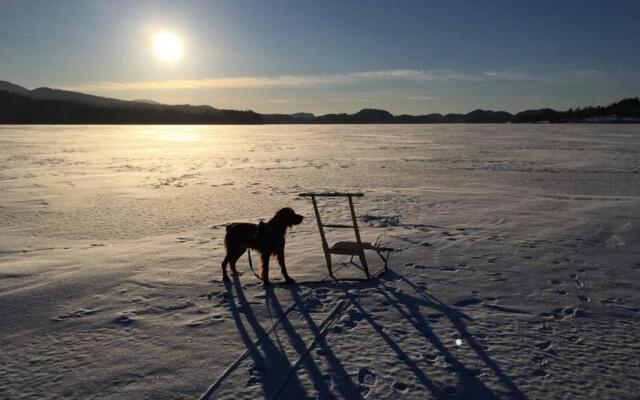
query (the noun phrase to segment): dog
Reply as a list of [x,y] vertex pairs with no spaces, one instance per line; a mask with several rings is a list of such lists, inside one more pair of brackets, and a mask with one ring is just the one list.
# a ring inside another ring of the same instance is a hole
[[233,274],[237,274],[236,263],[248,248],[256,250],[261,254],[261,264],[259,276],[264,285],[270,285],[269,278],[269,261],[272,255],[276,256],[286,283],[295,283],[294,279],[289,276],[286,268],[284,250],[286,229],[303,222],[304,217],[295,213],[292,208],[281,208],[267,223],[262,222],[258,224],[246,223],[232,223],[226,226],[225,245],[226,255],[222,263],[223,281],[229,281],[226,265],[230,265]]

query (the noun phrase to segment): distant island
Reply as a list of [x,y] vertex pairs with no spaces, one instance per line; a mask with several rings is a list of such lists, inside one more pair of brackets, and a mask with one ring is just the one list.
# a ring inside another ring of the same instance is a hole
[[443,123],[640,123],[640,98],[627,98],[606,106],[588,107],[559,111],[548,108],[524,111],[514,114],[505,111],[475,110],[465,114],[458,114],[394,115],[387,111],[376,109],[364,109],[352,114],[329,114],[317,116],[310,113],[278,114],[260,114],[250,110],[224,110],[205,105],[167,105],[148,100],[129,101],[90,95],[83,93],[47,88],[28,89],[6,81],[0,81],[0,124],[420,124]]

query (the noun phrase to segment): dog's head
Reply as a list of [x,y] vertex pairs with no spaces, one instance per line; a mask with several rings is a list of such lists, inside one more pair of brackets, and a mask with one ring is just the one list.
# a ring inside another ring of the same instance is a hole
[[300,224],[303,221],[304,217],[295,213],[293,209],[287,207],[281,209],[276,213],[275,218],[279,219],[285,225],[289,227]]

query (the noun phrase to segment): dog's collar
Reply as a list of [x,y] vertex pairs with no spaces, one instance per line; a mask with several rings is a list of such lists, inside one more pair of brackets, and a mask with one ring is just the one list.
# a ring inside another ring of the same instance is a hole
[[254,238],[256,238],[259,236],[260,230],[264,227],[265,227],[269,230],[271,235],[275,237],[279,236],[277,234],[269,224],[264,222],[265,221],[260,221],[258,224]]

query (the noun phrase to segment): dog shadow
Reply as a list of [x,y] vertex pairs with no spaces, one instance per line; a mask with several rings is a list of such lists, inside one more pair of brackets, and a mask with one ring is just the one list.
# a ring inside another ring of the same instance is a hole
[[[467,330],[467,322],[471,320],[467,315],[421,290],[407,278],[390,270],[378,279],[365,282],[329,282],[321,286],[341,293],[349,306],[363,315],[362,322],[366,322],[426,390],[436,399],[527,399],[517,386]],[[245,295],[238,279],[234,277],[233,281],[227,284],[227,290],[235,292],[239,305],[232,303],[230,312],[253,362],[250,372],[254,384],[260,383],[264,399],[289,398],[302,399],[310,397],[309,381],[320,398],[363,399],[367,389],[353,380],[358,371],[347,371],[343,362],[331,348],[317,321],[306,307],[296,307],[296,320],[292,321],[274,288],[266,288],[266,299],[268,307],[273,313],[271,322],[281,320],[276,332],[269,334],[259,321]],[[358,289],[371,289],[384,297],[394,310],[415,332],[417,336],[427,341],[450,365],[449,371],[457,376],[457,384],[455,388],[444,386],[430,378],[426,369],[406,352],[394,338],[389,335],[373,313],[368,311],[357,294]],[[442,314],[457,331],[457,336],[464,341],[486,367],[498,380],[503,390],[497,393],[492,390],[483,382],[475,369],[467,368],[447,347],[430,326],[428,315],[435,312]],[[292,302],[300,304],[306,299],[303,292],[319,285],[290,285],[285,288]],[[408,291],[392,290],[386,285],[401,281],[415,291],[415,295]],[[322,358],[322,365],[316,364],[318,358],[306,353],[311,340],[316,340],[316,354]],[[282,348],[284,339],[287,346],[295,352],[294,356],[288,356]],[[297,371],[289,373],[300,356],[302,360]],[[301,328],[312,336],[305,339],[300,332]],[[253,337],[262,338],[256,348]],[[305,376],[306,384],[299,376]],[[280,333],[284,333],[281,342]]]
[[[283,333],[288,345],[296,352],[293,361],[285,354],[279,335],[273,333],[269,335],[267,331],[260,323],[250,303],[246,297],[238,277],[234,276],[231,282],[226,284],[228,292],[234,292],[239,304],[230,301],[230,310],[236,326],[253,362],[249,371],[251,384],[261,384],[263,398],[302,399],[309,398],[309,394],[295,372],[289,376],[285,374],[292,369],[297,358],[305,354],[308,344],[312,339],[305,340],[298,332],[289,318],[273,287],[265,287],[267,305],[273,313],[271,322],[281,320],[277,333]],[[327,374],[323,373],[312,357],[304,357],[300,368],[304,369],[316,392],[327,398],[332,398],[331,394],[335,389],[344,398],[363,399],[357,392],[359,388],[352,380],[338,359],[327,344],[318,326],[304,306],[297,308],[307,328],[317,340],[316,348],[321,350],[332,366],[331,378],[340,383],[332,388]],[[297,288],[291,290],[292,300],[297,303],[303,300]],[[254,344],[256,337],[260,339],[258,349]]]

